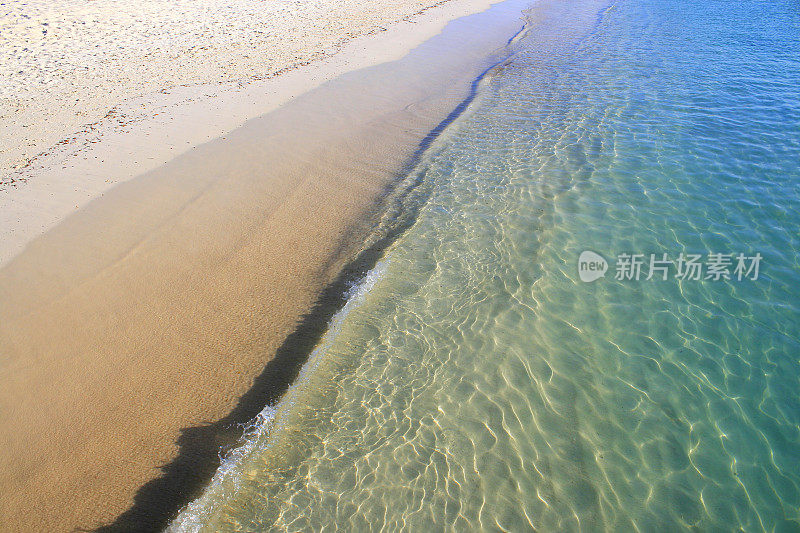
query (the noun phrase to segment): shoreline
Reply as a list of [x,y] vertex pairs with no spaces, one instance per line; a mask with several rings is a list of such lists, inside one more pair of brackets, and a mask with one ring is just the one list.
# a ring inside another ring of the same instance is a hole
[[[0,495],[0,515],[19,528],[33,518],[37,527],[58,530],[77,527],[113,530],[158,529],[210,479],[218,449],[235,443],[238,427],[279,396],[305,352],[338,297],[335,290],[374,226],[377,207],[421,143],[469,92],[469,82],[479,75],[492,51],[502,49],[521,24],[519,9],[509,7],[478,40],[465,16],[407,56],[398,53],[391,29],[374,38],[388,51],[404,58],[326,79],[319,71],[303,79],[318,86],[287,103],[134,179],[115,185],[34,241],[0,270],[0,335],[9,349],[0,376],[7,386],[0,398],[0,426],[16,430],[0,436],[6,450],[0,483],[18,490]],[[417,37],[444,23],[440,19]]]
[[[395,213],[385,226],[372,232],[367,244],[363,246],[357,256],[344,267],[335,281],[326,287],[314,308],[286,341],[247,395],[268,396],[270,401],[249,404],[244,396],[237,409],[250,409],[247,417],[229,416],[238,424],[248,428],[221,456],[218,467],[204,485],[203,491],[197,498],[181,508],[179,514],[169,524],[165,531],[170,533],[192,529],[205,520],[203,513],[207,510],[209,494],[219,488],[247,455],[253,439],[274,427],[275,417],[295,402],[296,391],[306,386],[314,367],[318,364],[320,355],[315,356],[321,345],[327,343],[333,326],[343,320],[353,300],[360,300],[381,275],[383,255],[416,221],[422,204],[418,200],[410,202],[410,198],[426,193],[416,190],[423,185],[414,175],[416,169],[423,165],[425,156],[445,129],[461,118],[467,108],[477,98],[479,85],[506,60],[502,60],[488,68],[473,81],[469,93],[448,116],[425,137],[405,168],[401,182],[394,185],[387,199],[385,212]],[[270,380],[270,368],[274,367],[281,367],[284,374],[288,367],[291,378],[279,383]],[[527,30],[527,23],[507,42],[508,46]],[[223,433],[232,420],[218,423],[217,433]]]

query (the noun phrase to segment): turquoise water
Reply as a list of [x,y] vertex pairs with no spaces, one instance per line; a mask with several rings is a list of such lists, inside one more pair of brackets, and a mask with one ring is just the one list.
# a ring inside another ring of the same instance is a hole
[[[511,60],[487,74],[468,109],[433,144],[403,185],[385,225],[413,216],[413,224],[386,251],[375,269],[357,286],[283,402],[264,411],[203,495],[171,526],[175,531],[352,530],[443,530],[800,531],[800,207],[800,4],[789,0],[759,1],[620,0],[593,11],[586,25],[574,6],[542,25],[533,13],[530,31],[513,44]],[[762,254],[758,279],[676,279],[676,268],[650,279],[615,279],[618,254],[688,254]],[[606,276],[586,284],[578,278],[578,258],[583,250],[593,250],[610,262]]]

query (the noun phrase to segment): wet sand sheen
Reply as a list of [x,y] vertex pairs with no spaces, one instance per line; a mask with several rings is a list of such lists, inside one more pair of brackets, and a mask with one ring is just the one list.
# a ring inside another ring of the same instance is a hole
[[0,333],[4,357],[0,367],[0,442],[5,450],[0,462],[0,525],[11,530],[61,530],[109,525],[113,529],[157,529],[193,496],[215,468],[218,447],[239,437],[235,422],[245,422],[270,400],[270,388],[291,379],[292,368],[268,367],[253,395],[253,380],[315,307],[324,288],[339,279],[342,268],[360,247],[387,190],[413,157],[422,139],[469,94],[470,82],[502,55],[502,47],[521,26],[519,14],[525,3],[512,0],[479,15],[461,19],[404,59],[343,76],[220,139],[210,142],[139,178],[119,186],[36,241],[0,272]]

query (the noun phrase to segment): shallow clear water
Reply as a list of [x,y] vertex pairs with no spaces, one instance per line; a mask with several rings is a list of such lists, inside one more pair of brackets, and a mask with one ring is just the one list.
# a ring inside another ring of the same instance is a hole
[[[620,0],[595,13],[584,27],[569,10],[560,17],[571,30],[536,26],[515,44],[512,59],[486,76],[468,110],[440,136],[408,179],[396,215],[417,217],[353,294],[284,401],[254,424],[244,445],[228,458],[209,489],[171,527],[176,530],[236,531],[334,529],[487,530],[800,531],[800,239],[800,6],[792,1]],[[674,266],[666,279],[615,280],[615,259],[622,252],[647,254],[722,253],[762,254],[758,279],[676,280]],[[578,256],[588,249],[610,261],[606,276],[588,284],[579,280]]]

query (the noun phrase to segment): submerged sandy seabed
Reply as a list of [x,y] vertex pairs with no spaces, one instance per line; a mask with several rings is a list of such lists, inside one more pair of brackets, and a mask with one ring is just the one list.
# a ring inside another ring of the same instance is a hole
[[[237,436],[236,423],[245,422],[271,399],[271,384],[291,380],[291,372],[278,363],[301,355],[303,345],[314,340],[291,336],[326,302],[319,298],[363,246],[388,191],[403,167],[413,160],[422,139],[470,94],[471,85],[520,26],[521,1],[506,2],[481,15],[462,19],[400,60],[408,50],[440,31],[448,20],[489,7],[486,2],[455,1],[356,42],[332,58],[235,91],[219,85],[213,97],[169,107],[166,121],[142,120],[129,131],[110,130],[84,148],[51,156],[63,165],[43,164],[20,187],[4,191],[0,214],[24,236],[9,247],[0,274],[0,444],[0,529],[58,531],[112,525],[114,530],[156,530],[198,491],[198,483],[210,476],[219,447]],[[42,229],[25,232],[25,221],[33,221],[43,217]],[[339,73],[373,63],[382,64],[337,77]]]

